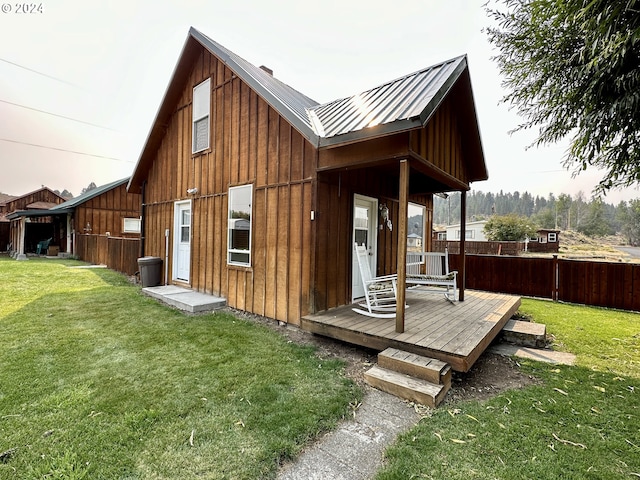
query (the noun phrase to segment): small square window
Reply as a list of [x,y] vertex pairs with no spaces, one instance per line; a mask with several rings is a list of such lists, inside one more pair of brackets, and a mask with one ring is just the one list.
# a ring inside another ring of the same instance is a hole
[[123,233],[141,233],[141,218],[123,218]]

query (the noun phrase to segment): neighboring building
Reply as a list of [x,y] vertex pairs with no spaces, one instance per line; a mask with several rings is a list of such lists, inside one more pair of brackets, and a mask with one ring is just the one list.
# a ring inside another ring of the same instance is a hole
[[527,250],[531,252],[542,253],[558,253],[559,249],[559,242],[560,230],[552,229],[541,229],[537,231],[537,238],[532,238],[527,245]]
[[[52,238],[48,254],[66,253],[77,255],[81,260],[98,264],[111,264],[122,272],[121,261],[110,260],[109,256],[119,254],[109,250],[109,238],[136,239],[135,245],[129,245],[127,250],[135,250],[135,258],[139,252],[141,198],[139,194],[127,193],[126,186],[129,178],[125,178],[90,190],[76,197],[58,204],[49,205],[42,203],[36,208],[29,208],[12,212],[9,216],[13,225],[25,225],[27,233],[32,225],[42,225],[42,219],[49,219],[48,230],[37,237],[39,241]],[[36,252],[33,242],[25,241],[23,246],[17,245],[16,254]],[[130,273],[131,267],[127,267],[126,273]]]
[[[191,29],[127,189],[142,196],[142,255],[164,258],[168,241],[167,269],[170,282],[224,297],[230,307],[299,325],[301,316],[352,302],[363,293],[353,243],[367,244],[372,271],[380,275],[396,271],[399,243],[407,240],[408,201],[432,211],[433,192],[468,191],[472,182],[487,179],[466,55],[424,69],[353,96],[321,104],[276,79],[268,69],[256,67],[199,32]],[[423,236],[431,244],[431,227],[429,221]]]
[[66,235],[64,228],[55,221],[50,215],[28,216],[15,216],[16,212],[27,212],[32,213],[45,211],[52,207],[65,201],[63,197],[57,194],[47,187],[43,187],[39,189],[20,196],[15,197],[7,201],[4,208],[6,217],[10,222],[8,241],[9,249],[18,253],[35,252],[38,242],[51,238],[57,241]]
[[[487,241],[484,231],[484,227],[488,220],[477,221],[467,222],[465,231],[466,231],[465,239],[469,241]],[[452,225],[446,226],[446,237],[442,240],[453,241],[459,241],[461,238],[461,228],[460,223],[456,225]]]
[[64,251],[77,255],[81,260],[96,264],[108,264],[108,256],[107,237],[140,238],[141,195],[130,193],[125,189],[130,177],[127,177],[92,189],[49,210],[53,214],[60,212],[64,216],[68,234]]
[[8,212],[7,209],[7,202],[16,198],[15,196],[2,193],[0,193],[0,252],[4,252],[8,250],[10,245],[10,221],[7,217]]
[[422,237],[416,233],[412,233],[407,236],[407,248],[409,249],[416,250],[420,250],[422,247],[423,242],[422,241]]

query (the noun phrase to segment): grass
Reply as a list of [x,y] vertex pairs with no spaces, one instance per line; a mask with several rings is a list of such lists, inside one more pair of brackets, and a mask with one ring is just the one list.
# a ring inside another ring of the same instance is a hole
[[508,391],[487,401],[466,401],[443,406],[421,421],[418,426],[402,436],[387,452],[387,465],[376,475],[378,480],[401,479],[527,479],[531,478],[594,479],[640,478],[640,314],[525,299],[520,311],[547,325],[548,333],[552,333],[562,348],[577,354],[577,367],[559,366],[520,360],[522,372],[543,380],[540,384],[522,389]]
[[129,479],[195,478],[218,479],[273,478],[280,462],[297,454],[307,440],[332,427],[346,414],[362,393],[342,375],[342,363],[317,359],[312,349],[292,344],[267,327],[226,314],[187,316],[145,297],[120,274],[107,270],[69,268],[79,262],[40,260],[20,262],[0,257],[0,397],[0,478]]
[[599,308],[595,308],[527,299],[523,299],[520,311],[529,316],[536,322],[545,324],[549,333],[555,336],[554,349],[567,351],[577,355],[577,364],[594,370],[605,371],[640,378],[640,316],[636,313]]

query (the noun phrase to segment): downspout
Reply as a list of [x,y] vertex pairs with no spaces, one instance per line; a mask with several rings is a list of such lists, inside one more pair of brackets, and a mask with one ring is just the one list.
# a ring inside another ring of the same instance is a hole
[[140,241],[140,257],[145,257],[145,218],[146,208],[145,204],[146,200],[146,194],[145,196],[147,180],[143,180],[141,188],[141,219],[140,228],[141,232]]

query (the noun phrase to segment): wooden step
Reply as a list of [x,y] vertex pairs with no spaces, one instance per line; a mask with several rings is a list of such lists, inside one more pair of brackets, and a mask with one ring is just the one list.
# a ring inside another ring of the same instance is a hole
[[417,378],[377,366],[373,366],[369,371],[365,372],[364,377],[368,384],[378,389],[407,400],[435,408],[442,402],[445,397],[449,387],[445,385],[437,385],[422,379]]
[[502,337],[504,341],[515,344],[520,346],[540,348],[544,348],[546,343],[546,325],[538,323],[514,320],[509,320],[502,330]]
[[451,369],[449,365],[439,360],[411,353],[393,348],[389,348],[378,354],[378,366],[384,368],[425,380],[434,384],[447,385],[448,389],[451,384]]

